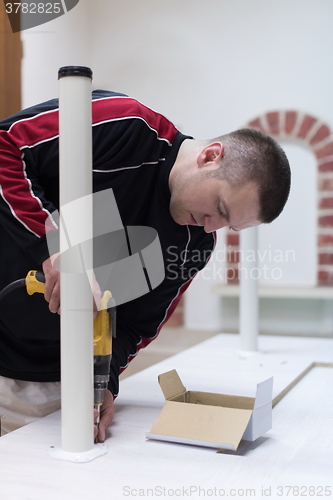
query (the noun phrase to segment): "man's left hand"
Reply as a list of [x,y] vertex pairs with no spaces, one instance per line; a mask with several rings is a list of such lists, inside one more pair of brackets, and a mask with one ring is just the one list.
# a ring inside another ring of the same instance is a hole
[[[95,423],[94,428],[94,439],[101,443],[105,442],[105,433],[107,428],[110,424],[113,418],[114,414],[114,401],[112,393],[108,389],[104,389],[104,399],[103,403],[101,407],[100,416],[100,421],[98,427]],[[97,410],[94,417],[97,418]]]

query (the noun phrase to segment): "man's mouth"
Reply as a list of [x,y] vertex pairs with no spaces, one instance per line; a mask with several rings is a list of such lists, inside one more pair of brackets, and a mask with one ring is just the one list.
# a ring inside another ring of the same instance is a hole
[[193,226],[194,225],[198,225],[197,221],[195,219],[191,213],[191,218]]

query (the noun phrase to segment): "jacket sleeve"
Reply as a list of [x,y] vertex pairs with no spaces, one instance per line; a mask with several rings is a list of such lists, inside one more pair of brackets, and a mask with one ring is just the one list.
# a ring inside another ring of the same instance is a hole
[[[53,112],[50,116],[46,117],[37,116],[32,119],[20,120],[14,122],[8,130],[0,130],[0,220],[1,224],[21,248],[30,253],[39,264],[49,256],[47,248],[45,221],[56,208],[46,197],[44,189],[39,181],[39,177],[46,165],[50,166],[48,177],[56,174],[53,170],[57,167],[57,163],[53,157],[56,152],[57,146],[53,143],[57,142],[58,128],[57,112]],[[57,230],[57,224],[50,219],[51,223],[50,230]],[[35,161],[40,158],[43,153],[43,160],[39,166]],[[48,143],[47,148],[42,144],[46,139]],[[52,135],[56,136],[56,139],[52,139]]]

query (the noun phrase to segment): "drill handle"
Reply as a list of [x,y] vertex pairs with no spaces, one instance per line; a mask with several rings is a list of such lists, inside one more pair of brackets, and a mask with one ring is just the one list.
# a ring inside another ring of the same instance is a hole
[[27,275],[25,281],[27,293],[32,296],[35,293],[40,293],[44,294],[45,288],[45,276],[42,271],[37,271],[31,270]]

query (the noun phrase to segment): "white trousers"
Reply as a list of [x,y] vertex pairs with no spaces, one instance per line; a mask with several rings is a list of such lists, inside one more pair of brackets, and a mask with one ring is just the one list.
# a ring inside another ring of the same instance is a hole
[[10,379],[0,376],[0,437],[23,426],[60,409],[61,399],[61,386],[60,382],[30,382]]

